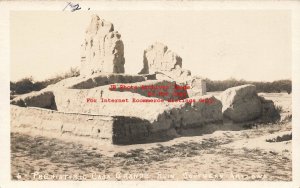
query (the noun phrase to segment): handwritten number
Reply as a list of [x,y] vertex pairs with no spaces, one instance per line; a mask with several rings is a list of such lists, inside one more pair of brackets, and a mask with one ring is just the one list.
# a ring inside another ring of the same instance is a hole
[[70,4],[70,5],[72,8],[71,12],[72,11],[73,12],[77,10],[80,10],[82,8],[78,5],[80,4],[76,4],[74,5]]
[[72,8],[71,9],[71,12],[73,12],[77,10],[80,10],[82,8],[78,5],[80,4],[74,4],[70,2],[68,2],[68,4],[64,7],[63,11],[68,7]]

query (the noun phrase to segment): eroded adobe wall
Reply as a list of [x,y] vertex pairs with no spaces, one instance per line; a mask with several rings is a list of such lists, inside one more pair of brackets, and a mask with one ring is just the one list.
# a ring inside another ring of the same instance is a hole
[[100,116],[98,115],[84,114],[68,113],[38,108],[28,108],[11,105],[10,109],[11,119],[11,126],[12,130],[18,128],[24,128],[34,130],[34,129],[41,130],[47,132],[52,132],[63,135],[67,134],[79,136],[85,136],[100,139],[106,140],[111,142],[112,138],[112,134],[113,118],[111,117]]
[[81,64],[80,75],[90,75],[101,72],[110,73],[124,73],[125,71],[124,66],[125,62],[124,53],[124,46],[120,33],[114,30],[113,24],[100,18],[99,16],[93,14],[90,24],[86,30],[85,37],[84,41],[81,46]]

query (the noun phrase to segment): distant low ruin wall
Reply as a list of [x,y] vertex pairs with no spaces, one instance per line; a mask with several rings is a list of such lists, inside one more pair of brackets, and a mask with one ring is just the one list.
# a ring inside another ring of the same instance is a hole
[[111,74],[107,74],[109,75],[100,75],[87,78],[79,82],[69,86],[69,88],[74,89],[88,89],[100,86],[117,83],[134,83],[139,82],[146,81],[146,77],[137,75]]
[[147,74],[146,76],[138,75],[118,74],[93,74],[92,76],[86,77],[78,76],[80,77],[73,77],[65,79],[53,85],[50,85],[47,89],[67,88],[74,89],[89,89],[101,86],[117,83],[133,83],[145,81],[147,80]]

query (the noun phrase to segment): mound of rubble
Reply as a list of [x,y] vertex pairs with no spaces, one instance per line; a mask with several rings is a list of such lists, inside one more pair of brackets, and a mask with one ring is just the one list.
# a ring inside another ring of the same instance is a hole
[[279,113],[276,111],[275,106],[273,101],[265,99],[257,94],[256,87],[250,84],[245,84],[247,85],[243,85],[230,88],[221,93],[220,98],[223,106],[222,111],[224,117],[229,119],[236,123],[256,120],[258,119],[266,121],[277,121],[280,117]]

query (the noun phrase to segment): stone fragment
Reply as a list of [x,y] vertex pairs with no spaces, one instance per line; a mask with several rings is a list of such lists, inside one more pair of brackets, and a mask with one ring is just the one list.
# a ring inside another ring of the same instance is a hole
[[244,85],[230,88],[221,93],[220,98],[222,102],[223,107],[222,110],[224,117],[228,118],[235,122],[242,122],[254,120],[258,118],[262,115],[262,106],[261,101],[256,92],[256,88],[254,85],[248,84]]

